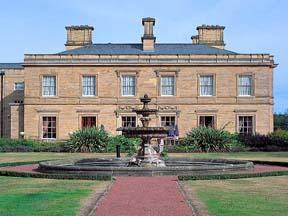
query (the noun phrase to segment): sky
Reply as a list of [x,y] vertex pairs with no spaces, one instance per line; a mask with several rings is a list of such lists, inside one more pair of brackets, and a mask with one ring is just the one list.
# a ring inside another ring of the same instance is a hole
[[135,0],[27,0],[0,0],[1,11],[0,16],[0,62],[22,62],[25,53],[56,53],[64,50],[64,44],[66,40],[66,31],[64,27],[68,25],[75,25],[86,24],[94,26],[93,43],[137,43],[141,41],[143,30],[141,19],[148,16],[156,18],[155,33],[158,43],[191,43],[190,37],[196,34],[196,26],[203,24],[225,25],[224,39],[226,44],[226,49],[241,53],[268,53],[274,55],[275,62],[280,65],[274,70],[274,92],[275,102],[274,111],[278,113],[285,112],[288,108],[288,4],[288,0],[177,0],[147,0],[143,1]]

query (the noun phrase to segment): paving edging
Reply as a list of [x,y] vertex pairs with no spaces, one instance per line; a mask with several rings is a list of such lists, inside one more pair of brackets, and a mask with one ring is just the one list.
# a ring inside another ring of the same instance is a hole
[[93,216],[95,214],[96,210],[97,209],[99,205],[108,193],[112,187],[115,182],[115,181],[114,177],[111,182],[106,188],[99,196],[95,201],[92,208],[91,209],[87,215],[83,215],[86,216]]
[[193,205],[192,200],[191,200],[186,192],[180,183],[178,179],[177,184],[178,189],[184,198],[188,206],[191,208],[193,215],[194,216],[201,216],[199,215],[198,214],[196,209]]

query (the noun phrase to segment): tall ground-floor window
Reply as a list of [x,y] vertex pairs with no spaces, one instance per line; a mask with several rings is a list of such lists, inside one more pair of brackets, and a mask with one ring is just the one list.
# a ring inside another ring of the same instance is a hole
[[122,127],[136,127],[136,117],[134,116],[122,116]]
[[45,139],[56,139],[56,117],[54,116],[45,116],[43,117],[42,118],[42,138]]
[[208,127],[215,128],[215,125],[214,116],[199,116],[199,126],[204,127]]
[[254,120],[253,116],[238,116],[238,132],[241,134],[253,134],[254,132]]
[[96,127],[96,116],[82,116],[82,128]]
[[175,119],[175,116],[161,116],[161,126],[168,127],[166,126],[171,127],[176,125]]

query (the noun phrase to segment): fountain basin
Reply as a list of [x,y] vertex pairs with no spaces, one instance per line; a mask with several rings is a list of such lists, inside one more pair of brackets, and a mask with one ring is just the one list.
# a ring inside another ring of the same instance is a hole
[[166,167],[128,167],[129,159],[113,159],[95,158],[93,159],[67,160],[59,160],[40,162],[39,165],[39,170],[42,172],[52,173],[90,175],[108,174],[114,176],[151,176],[174,175],[190,175],[213,174],[229,172],[235,172],[235,171],[252,169],[254,167],[252,162],[235,160],[213,159],[214,160],[204,159],[176,158],[164,159]]

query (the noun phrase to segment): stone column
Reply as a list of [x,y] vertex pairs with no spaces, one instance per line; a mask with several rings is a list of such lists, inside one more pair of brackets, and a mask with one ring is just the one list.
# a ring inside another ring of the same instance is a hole
[[10,125],[11,128],[10,133],[10,138],[15,139],[21,138],[20,137],[20,132],[23,132],[23,123],[24,117],[23,113],[24,109],[23,108],[23,104],[17,103],[12,103],[8,104],[10,105]]

